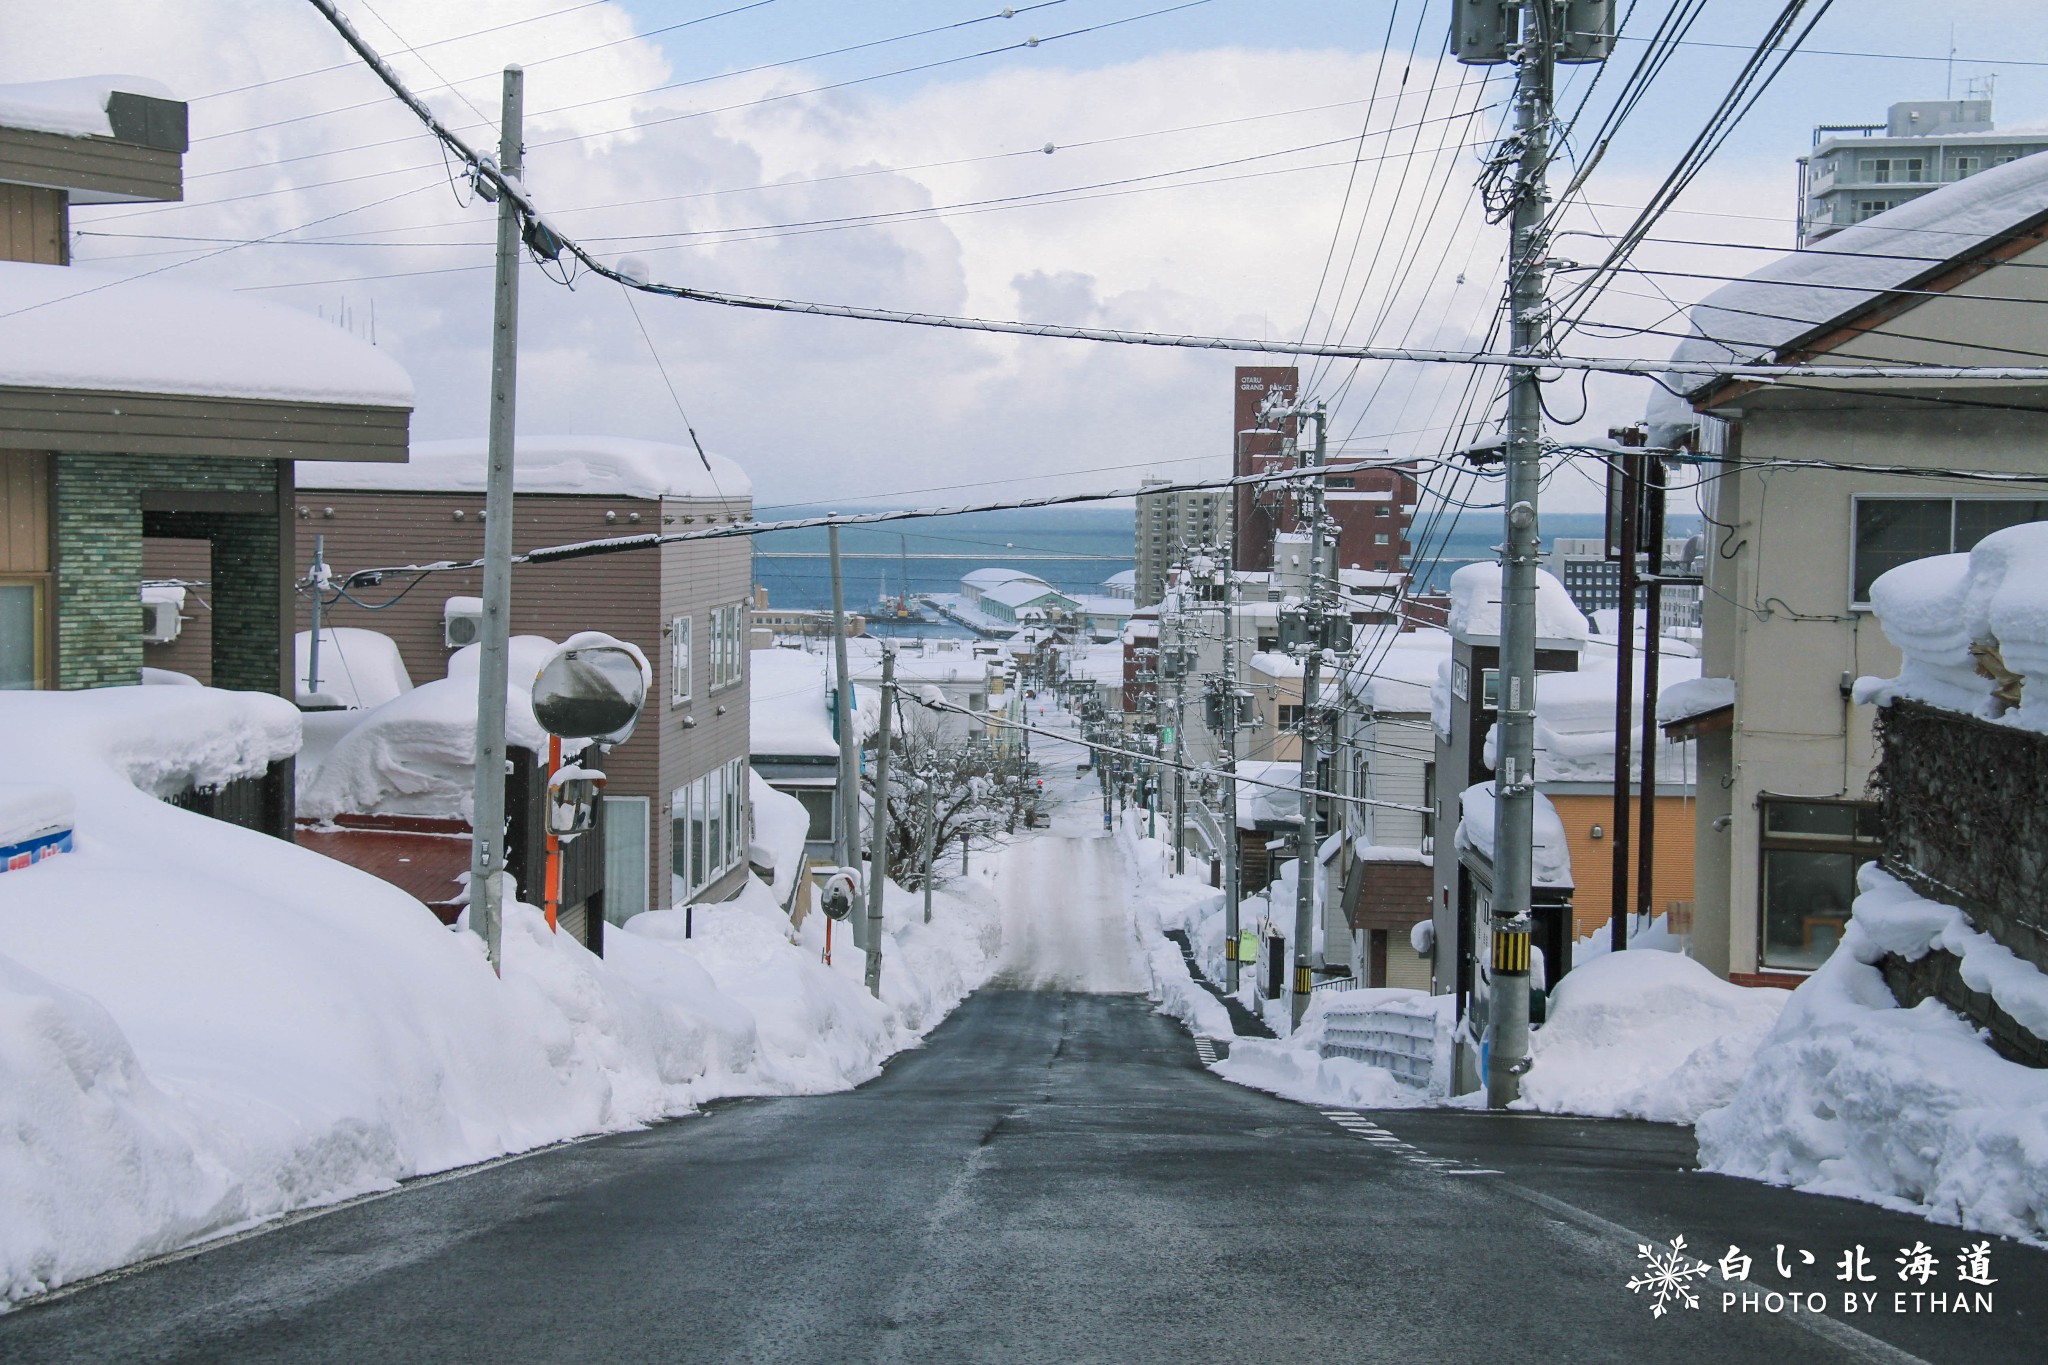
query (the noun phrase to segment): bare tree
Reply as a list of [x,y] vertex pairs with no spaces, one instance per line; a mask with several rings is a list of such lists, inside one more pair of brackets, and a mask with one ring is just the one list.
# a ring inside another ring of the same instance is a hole
[[[888,876],[907,889],[921,889],[923,878],[922,858],[927,820],[932,824],[935,866],[944,850],[964,840],[985,839],[1029,826],[1043,802],[1039,767],[1020,752],[1000,753],[983,740],[948,736],[929,714],[908,714],[894,758],[890,790],[890,822],[887,855]],[[872,781],[865,784],[872,800]]]

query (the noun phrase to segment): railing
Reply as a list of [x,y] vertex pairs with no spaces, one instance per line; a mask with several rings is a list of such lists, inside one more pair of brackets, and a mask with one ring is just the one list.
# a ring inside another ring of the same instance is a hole
[[1379,1001],[1361,1008],[1341,1010],[1334,1005],[1325,1012],[1323,1040],[1318,1051],[1322,1057],[1342,1056],[1385,1069],[1404,1082],[1426,1089],[1433,1077],[1438,1011],[1435,997],[1419,997],[1413,1001],[1398,998]]
[[262,775],[240,778],[214,787],[185,789],[169,798],[169,804],[213,819],[290,841],[293,833],[295,758],[289,757],[272,762]]

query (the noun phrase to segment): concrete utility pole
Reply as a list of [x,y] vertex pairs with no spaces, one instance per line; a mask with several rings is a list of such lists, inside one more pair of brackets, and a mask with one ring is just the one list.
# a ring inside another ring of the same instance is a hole
[[[1183,597],[1174,614],[1175,654],[1175,690],[1172,750],[1174,793],[1174,822],[1173,839],[1175,874],[1184,875],[1186,862],[1184,744],[1182,732],[1185,722],[1185,678],[1190,661],[1185,646],[1185,601]],[[1183,595],[1189,588],[1184,582],[1182,589]]]
[[885,641],[883,648],[880,715],[876,764],[866,923],[866,984],[872,995],[879,999],[882,956],[884,889],[887,879],[887,851],[890,828],[888,794],[892,721],[896,698],[894,643]]
[[[1307,504],[1310,529],[1310,561],[1307,593],[1302,607],[1307,636],[1302,675],[1300,758],[1300,824],[1297,847],[1297,902],[1294,935],[1294,977],[1290,1008],[1292,1026],[1298,1029],[1308,1008],[1313,983],[1312,948],[1318,844],[1317,801],[1309,794],[1318,788],[1321,722],[1318,673],[1325,640],[1324,620],[1333,608],[1326,600],[1323,569],[1324,541],[1324,486],[1320,475],[1305,480],[1299,497]],[[1313,469],[1324,465],[1327,448],[1327,410],[1320,401],[1308,414],[1317,427],[1314,445],[1302,449],[1303,465]]]
[[[1532,918],[1537,524],[1542,436],[1538,369],[1533,365],[1515,367],[1510,376],[1502,580],[1502,622],[1498,708],[1500,739],[1496,787],[1495,884],[1491,915],[1491,982],[1486,1041],[1486,1083],[1489,1108],[1503,1108],[1520,1095],[1520,1078],[1528,1065],[1529,973]],[[1535,0],[1522,6],[1522,38],[1513,53],[1517,69],[1516,134],[1521,146],[1512,189],[1510,260],[1511,350],[1518,356],[1541,356],[1546,334],[1547,173],[1552,84],[1562,6]]]
[[1241,878],[1235,768],[1239,719],[1234,638],[1235,556],[1235,496],[1231,500],[1232,538],[1223,558],[1224,578],[1222,664],[1224,691],[1222,699],[1222,795],[1225,850],[1224,880],[1226,931],[1226,988],[1233,996],[1240,988],[1239,947]]
[[832,593],[835,672],[835,714],[837,718],[838,761],[835,799],[838,809],[833,853],[840,867],[852,867],[856,864],[859,841],[857,751],[859,742],[853,713],[839,544],[839,529],[836,524],[827,527]]
[[326,577],[324,570],[324,534],[316,534],[313,561],[309,579],[310,587],[310,623],[308,671],[304,690],[309,694],[318,693],[319,686],[322,616],[322,598]]
[[[506,746],[510,575],[514,510],[514,431],[521,220],[511,195],[500,193],[498,205],[491,394],[489,414],[484,557],[469,898],[470,927],[483,938],[493,971],[501,971],[501,901],[499,879],[504,870]],[[506,177],[520,177],[523,157],[523,69],[509,65],[503,72],[499,164]]]
[[923,920],[928,925],[932,920],[932,884],[935,853],[937,767],[935,754],[928,750],[928,756],[933,759],[925,776],[924,809],[924,824],[922,840]]
[[1640,457],[1632,450],[1617,452],[1609,481],[1620,490],[1616,553],[1618,557],[1617,666],[1613,805],[1610,834],[1612,861],[1610,915],[1610,949],[1618,952],[1627,948],[1629,933],[1631,827],[1634,807],[1631,782],[1638,525]]

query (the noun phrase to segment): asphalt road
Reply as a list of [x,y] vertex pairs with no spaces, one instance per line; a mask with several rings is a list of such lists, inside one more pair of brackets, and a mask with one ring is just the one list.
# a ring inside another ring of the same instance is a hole
[[[1222,1082],[1202,1069],[1188,1037],[1135,996],[984,990],[874,1083],[844,1095],[723,1104],[700,1118],[572,1146],[344,1208],[182,1260],[154,1266],[0,1318],[0,1361],[47,1361],[1092,1361],[2041,1360],[2048,1255],[1994,1243],[1995,1312],[1976,1318],[1886,1315],[1850,1320],[1876,1338],[1790,1315],[1722,1313],[1714,1280],[1697,1308],[1655,1317],[1625,1282],[1640,1266],[1634,1243],[1679,1234],[1711,1260],[1732,1240],[1759,1255],[1756,1279],[1775,1288],[1769,1245],[1781,1241],[1833,1257],[1860,1241],[1887,1282],[1895,1247],[1923,1238],[1949,1259],[1961,1235],[1901,1215],[1687,1172],[1691,1137],[1681,1128],[1435,1112],[1333,1117]],[[1797,1286],[1840,1295],[1831,1274],[1808,1269]]]

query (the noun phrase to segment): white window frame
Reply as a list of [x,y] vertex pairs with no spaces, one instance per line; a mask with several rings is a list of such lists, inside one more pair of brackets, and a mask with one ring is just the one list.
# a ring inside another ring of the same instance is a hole
[[692,649],[692,619],[687,615],[678,615],[670,622],[670,636],[671,706],[679,706],[690,702],[693,696],[692,681],[693,664]]
[[711,650],[710,689],[714,692],[743,683],[745,675],[745,603],[737,603],[712,608],[711,617]]

